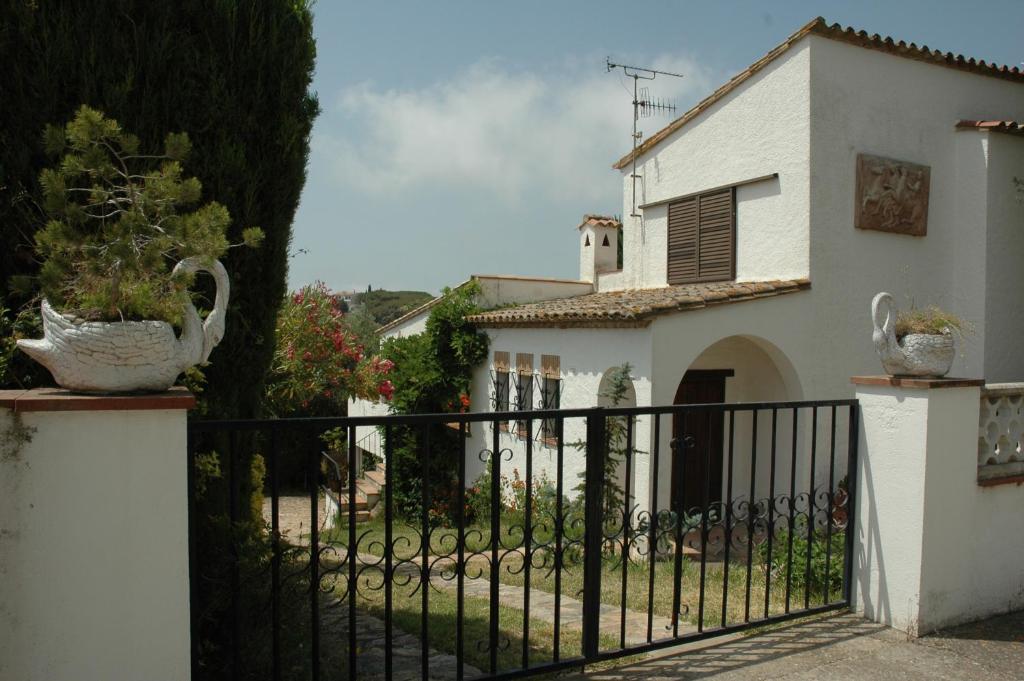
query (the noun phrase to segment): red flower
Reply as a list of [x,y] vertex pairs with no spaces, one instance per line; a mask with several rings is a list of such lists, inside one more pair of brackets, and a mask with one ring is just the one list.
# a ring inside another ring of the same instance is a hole
[[385,380],[380,384],[378,388],[379,394],[388,400],[391,400],[394,392],[394,387],[390,380]]

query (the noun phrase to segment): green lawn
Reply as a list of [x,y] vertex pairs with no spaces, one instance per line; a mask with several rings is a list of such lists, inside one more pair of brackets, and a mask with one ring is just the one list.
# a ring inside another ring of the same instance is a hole
[[[456,652],[457,634],[457,599],[455,590],[430,588],[428,592],[428,644],[432,649],[452,654]],[[490,606],[487,599],[466,596],[464,600],[463,621],[465,662],[487,672],[490,653],[483,643],[489,640]],[[499,645],[497,667],[499,671],[521,668],[523,660],[523,610],[498,606]],[[422,593],[419,581],[415,578],[406,583],[397,578],[393,584],[393,621],[395,628],[420,637],[422,633]],[[554,627],[542,619],[531,617],[529,627],[529,662],[531,666],[553,661]],[[384,620],[385,608],[385,591],[363,588],[365,583],[380,584],[384,576],[380,570],[372,568],[361,574],[356,603],[360,611]],[[581,631],[562,627],[560,634],[560,658],[569,658],[581,655]],[[615,647],[615,639],[602,636],[602,646]]]
[[[747,570],[745,548],[733,548],[730,562],[707,561],[704,571],[704,626],[708,628],[722,625],[723,600],[726,604],[726,624],[736,624],[748,620],[747,583],[749,578],[749,620],[765,617],[767,592],[767,614],[776,615],[786,612],[786,573],[784,564],[769,577],[765,562],[756,548],[752,552],[752,568]],[[628,561],[625,567],[626,608],[646,614],[651,603],[655,615],[671,619],[674,594],[675,563],[671,555],[655,561],[653,581],[650,562],[644,559]],[[511,552],[502,557],[498,578],[501,583],[522,586],[526,580],[522,554],[524,544],[521,530],[502,525],[499,536],[502,549]],[[682,579],[680,589],[681,621],[696,625],[700,614],[701,562],[683,558],[681,565]],[[490,555],[490,527],[473,526],[465,530],[466,555],[471,563],[466,576],[490,578],[488,563],[472,554]],[[623,567],[620,555],[608,555],[604,559],[601,585],[602,603],[622,607]],[[547,548],[536,548],[530,571],[530,588],[552,593],[556,591],[556,571],[552,569],[554,552]],[[392,530],[395,561],[419,557],[422,552],[419,530],[396,520]],[[359,553],[383,556],[385,533],[383,520],[379,518],[356,526]],[[578,560],[567,561],[560,572],[562,595],[579,599],[583,586],[583,567]],[[454,555],[458,532],[449,528],[435,528],[430,535],[430,556]],[[805,594],[801,584],[805,565],[802,556],[794,554],[789,608],[796,611],[803,607]],[[322,541],[348,545],[348,527],[341,526],[322,537]],[[809,606],[823,605],[824,599],[820,589],[813,589],[808,599]],[[786,555],[788,547],[784,539],[774,544],[774,556]],[[843,555],[834,551],[830,562],[841,570]],[[550,536],[540,532],[534,534],[535,544],[550,542]],[[835,602],[841,595],[834,588],[829,599]]]

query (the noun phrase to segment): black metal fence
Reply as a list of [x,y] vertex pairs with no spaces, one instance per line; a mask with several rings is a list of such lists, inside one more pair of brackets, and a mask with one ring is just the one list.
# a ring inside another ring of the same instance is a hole
[[[849,604],[858,417],[854,400],[458,414],[244,421],[195,421],[190,426],[193,649],[194,678],[345,679],[507,678],[550,672],[844,607]],[[376,469],[360,471],[355,463],[359,427],[379,429],[385,455]],[[318,444],[324,431],[333,433],[334,459],[349,457],[349,466],[325,465]],[[302,481],[284,481],[278,471],[299,459],[305,471]]]

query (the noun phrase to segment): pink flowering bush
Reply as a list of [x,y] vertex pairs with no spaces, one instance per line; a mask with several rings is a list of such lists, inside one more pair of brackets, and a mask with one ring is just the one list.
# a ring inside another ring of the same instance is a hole
[[322,282],[306,286],[286,298],[279,313],[276,331],[276,348],[266,387],[265,405],[274,415],[345,415],[349,396],[371,400],[390,399],[395,389],[387,376],[395,366],[391,360],[365,356],[363,347],[348,326],[339,301]]

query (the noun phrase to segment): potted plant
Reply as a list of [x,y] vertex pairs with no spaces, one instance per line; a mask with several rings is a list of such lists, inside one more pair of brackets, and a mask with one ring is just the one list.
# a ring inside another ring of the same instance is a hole
[[881,292],[872,300],[873,341],[885,370],[889,375],[900,376],[941,377],[948,373],[955,357],[955,337],[969,330],[967,324],[959,318],[934,306],[920,309],[914,308],[896,313],[892,297],[889,293]]
[[[214,201],[194,208],[202,191],[198,179],[183,177],[181,163],[191,148],[186,133],[168,134],[161,154],[139,152],[139,141],[101,113],[84,106],[64,128],[46,127],[45,138],[47,152],[61,157],[59,164],[42,172],[43,208],[50,219],[36,235],[36,251],[43,261],[39,276],[44,339],[17,341],[21,349],[49,369],[59,386],[79,392],[99,393],[167,390],[185,369],[205,361],[223,336],[229,289],[228,274],[219,260],[230,246],[225,235],[230,219],[227,209]],[[204,323],[193,305],[187,289],[197,271],[209,272],[217,284],[214,306]],[[243,231],[243,244],[255,247],[264,235],[257,227]]]

